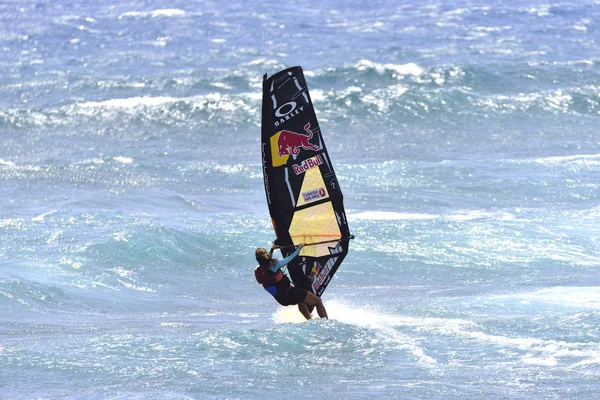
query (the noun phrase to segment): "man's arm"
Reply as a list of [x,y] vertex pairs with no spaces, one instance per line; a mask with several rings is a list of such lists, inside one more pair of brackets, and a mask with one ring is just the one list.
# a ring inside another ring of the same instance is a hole
[[283,259],[279,260],[274,260],[273,264],[271,264],[268,268],[270,271],[274,273],[281,268],[286,265],[290,262],[298,255],[303,246],[301,243],[291,255]]

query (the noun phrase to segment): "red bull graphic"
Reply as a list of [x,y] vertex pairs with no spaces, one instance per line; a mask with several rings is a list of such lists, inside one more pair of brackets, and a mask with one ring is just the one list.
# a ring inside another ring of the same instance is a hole
[[315,262],[315,263],[311,270],[310,279],[312,283],[319,273],[322,267],[321,266],[318,262]]
[[323,164],[323,159],[321,155],[320,154],[316,156],[305,160],[301,163],[292,165],[292,167],[296,175],[299,175],[312,168],[320,165]]
[[312,288],[314,293],[317,293],[318,289],[328,277],[330,270],[330,262],[326,263],[324,267],[323,267],[316,261],[311,271],[310,279]]
[[295,132],[284,130],[280,131],[277,143],[278,153],[278,157],[281,157],[285,155],[297,155],[300,153],[300,149],[317,151],[321,149],[319,146],[311,144],[309,140],[313,137],[313,133],[310,129],[310,123],[307,123],[304,127],[304,129],[309,135],[300,134]]
[[279,131],[270,137],[272,163],[273,167],[278,167],[286,164],[290,155],[295,158],[302,150],[316,151],[321,150],[319,146],[309,142],[313,137],[313,133],[310,127],[310,123],[307,123],[304,128],[308,135],[286,130]]

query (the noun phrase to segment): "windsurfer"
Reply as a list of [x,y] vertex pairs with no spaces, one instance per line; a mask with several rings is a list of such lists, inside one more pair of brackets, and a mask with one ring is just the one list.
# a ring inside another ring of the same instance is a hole
[[298,255],[304,244],[300,244],[292,254],[285,258],[279,260],[272,257],[274,249],[279,247],[274,243],[272,243],[270,252],[263,248],[257,248],[255,252],[255,257],[259,264],[255,270],[255,276],[257,281],[283,306],[294,305],[298,305],[299,310],[306,319],[312,319],[308,307],[315,307],[320,318],[328,318],[327,313],[320,297],[303,288],[293,286],[287,276],[280,270]]

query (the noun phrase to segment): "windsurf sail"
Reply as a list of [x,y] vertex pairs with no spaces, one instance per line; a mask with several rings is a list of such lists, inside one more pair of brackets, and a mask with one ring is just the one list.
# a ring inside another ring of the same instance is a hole
[[297,66],[279,72],[268,78],[264,75],[263,84],[261,149],[265,191],[270,214],[278,243],[284,256],[289,255],[299,243],[307,243],[299,255],[287,266],[290,277],[296,286],[302,287],[320,296],[348,253],[349,241],[353,237],[350,233],[343,204],[343,196],[324,142],[301,67]]

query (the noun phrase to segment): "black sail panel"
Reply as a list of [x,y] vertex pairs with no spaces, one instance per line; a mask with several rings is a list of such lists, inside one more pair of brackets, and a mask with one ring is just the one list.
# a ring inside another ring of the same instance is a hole
[[350,234],[343,205],[343,196],[327,151],[301,67],[294,67],[279,72],[268,78],[265,73],[263,86],[261,150],[265,189],[270,214],[279,245],[287,246],[281,249],[284,256],[290,254],[299,243],[308,243],[287,267],[294,284],[321,295],[347,254]]

